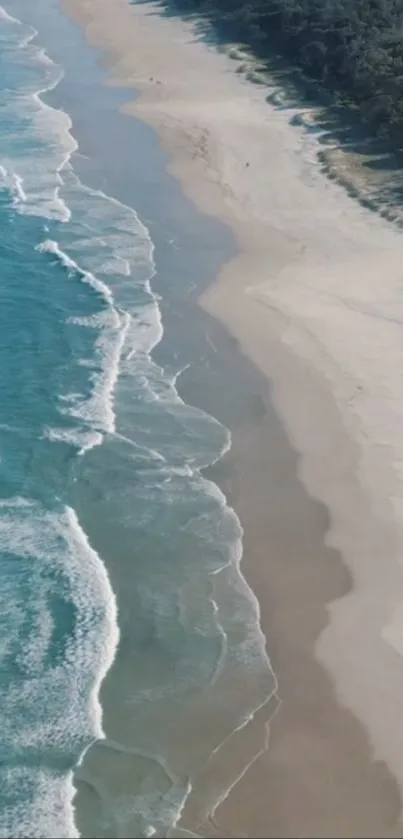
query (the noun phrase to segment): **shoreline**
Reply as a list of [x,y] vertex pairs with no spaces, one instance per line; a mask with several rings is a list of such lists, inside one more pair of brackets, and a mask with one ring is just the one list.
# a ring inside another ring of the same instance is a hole
[[[153,79],[165,72],[167,57],[156,51],[137,58],[144,78],[135,74],[126,40],[136,34],[154,46],[170,32],[178,55],[176,73],[185,54],[195,53],[199,70],[207,59],[218,85],[215,94],[220,105],[228,101],[236,108],[238,91],[247,89],[251,102],[250,111],[239,111],[232,127],[236,135],[242,117],[247,115],[247,128],[259,130],[261,116],[265,131],[271,130],[263,116],[264,93],[236,76],[227,57],[202,44],[188,44],[189,25],[148,15],[149,6],[128,7],[125,0],[79,3],[71,0],[66,4],[77,21],[86,24],[86,35],[92,44],[106,51],[116,83],[140,90],[140,98],[123,110],[152,125],[161,136],[171,157],[170,172],[180,179],[185,192],[203,212],[223,219],[235,231],[240,249],[239,255],[225,267],[216,283],[202,296],[202,306],[221,321],[239,341],[243,350],[274,385],[274,400],[287,429],[289,439],[302,456],[298,471],[310,494],[330,507],[332,528],[322,527],[328,546],[340,549],[353,577],[356,587],[329,608],[332,620],[320,637],[317,653],[336,682],[338,696],[367,725],[376,759],[385,760],[402,785],[403,772],[399,759],[400,737],[390,738],[393,722],[379,725],[381,695],[375,693],[374,710],[364,696],[384,675],[390,680],[395,655],[376,634],[402,591],[401,573],[395,559],[395,523],[383,496],[368,495],[357,475],[362,457],[354,418],[341,410],[356,394],[349,375],[332,378],[317,362],[317,338],[304,332],[298,319],[311,301],[292,286],[301,312],[292,310],[295,301],[265,288],[268,257],[271,276],[288,278],[293,268],[304,266],[306,247],[286,224],[280,229],[263,205],[247,206],[250,166],[232,148],[226,158],[222,151],[228,136],[221,141],[214,132],[223,125],[214,102],[203,101],[204,75],[192,103],[189,98],[195,78],[191,72],[188,84],[169,79],[160,85],[150,81],[149,68],[154,66]],[[374,822],[374,813],[367,804],[368,829],[376,831],[367,835],[402,836],[401,830],[387,813],[396,818],[396,800],[389,777],[381,765],[372,773],[377,784],[384,775],[386,830]],[[372,615],[355,628],[354,617],[360,590],[370,589],[367,602],[374,607]],[[389,550],[381,572],[369,583],[367,577],[368,554],[375,562],[380,551],[385,552],[385,544]],[[243,564],[248,581],[259,595],[258,561],[247,560],[248,547]],[[368,648],[361,685],[354,677],[355,656]],[[395,723],[398,718],[399,686],[403,677],[397,673],[391,697]],[[232,796],[223,806],[223,819],[240,820]],[[362,812],[358,807],[356,832],[348,832],[344,821],[333,834],[360,836]],[[348,661],[343,646],[344,625],[355,631]],[[98,17],[100,5],[116,24],[107,32]],[[367,478],[379,474],[383,462],[368,463]],[[263,138],[257,137],[253,154],[258,164],[263,162],[260,152]],[[286,815],[282,813],[277,826],[271,822],[272,833],[256,832],[257,836],[275,835]],[[231,191],[231,183],[241,184],[241,200]],[[370,785],[371,752],[364,746]],[[380,605],[373,603],[373,591],[379,596],[380,587],[384,597]],[[275,184],[275,196],[284,212],[279,184]],[[346,594],[346,587],[339,594],[331,593],[329,600]],[[254,277],[253,286],[245,285],[245,277]],[[298,813],[302,815],[306,801],[300,800]],[[323,835],[323,821],[313,835]],[[313,652],[316,635],[309,640]],[[370,229],[377,223],[366,219]],[[339,454],[336,463],[334,452],[337,445]],[[233,89],[234,102],[227,98]],[[231,122],[231,110],[224,115]],[[236,462],[235,442],[232,460]],[[236,497],[245,495],[242,487]],[[208,128],[203,131],[203,116]],[[250,108],[244,100],[241,108]],[[371,625],[373,614],[378,620]]]

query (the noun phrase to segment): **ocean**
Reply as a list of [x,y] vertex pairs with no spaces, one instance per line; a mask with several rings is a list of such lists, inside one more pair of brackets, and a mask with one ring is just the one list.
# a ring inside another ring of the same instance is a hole
[[[194,291],[191,276],[172,277],[164,262],[162,211],[147,219],[143,210],[166,206],[176,188],[160,185],[146,147],[131,149],[135,184],[129,190],[124,172],[115,173],[120,143],[127,143],[124,125],[134,122],[116,114],[116,134],[108,111],[109,130],[96,145],[88,133],[101,125],[112,97],[117,102],[121,92],[103,87],[106,73],[54,0],[9,0],[0,11],[0,225],[0,498],[1,698],[0,837],[151,836],[181,835],[179,824],[183,808],[210,764],[213,770],[196,807],[209,815],[237,777],[220,786],[214,781],[214,761],[270,699],[276,687],[259,624],[258,603],[241,574],[242,525],[220,489],[202,471],[221,458],[231,445],[231,432],[206,411],[187,403],[179,393],[178,381],[184,370],[189,372],[203,350],[177,305],[185,287]],[[187,211],[178,198],[170,223],[174,235]],[[164,346],[164,310],[178,326]]]

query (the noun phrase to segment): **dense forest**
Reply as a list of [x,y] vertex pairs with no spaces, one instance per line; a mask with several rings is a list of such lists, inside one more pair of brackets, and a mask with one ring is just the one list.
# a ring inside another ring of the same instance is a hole
[[357,107],[363,120],[379,135],[392,141],[399,149],[403,149],[403,0],[175,0],[175,5],[183,11],[196,12],[208,18],[212,23],[250,46],[260,57],[274,47],[323,87],[339,93]]

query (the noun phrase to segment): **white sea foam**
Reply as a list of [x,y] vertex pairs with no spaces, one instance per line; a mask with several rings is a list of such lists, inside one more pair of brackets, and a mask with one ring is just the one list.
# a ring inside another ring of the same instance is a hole
[[56,241],[47,239],[35,248],[40,252],[53,254],[68,271],[76,275],[84,282],[89,284],[95,290],[101,294],[109,305],[113,306],[114,301],[112,293],[109,287],[97,278],[90,272],[80,268],[78,264],[72,259],[61,249]]
[[[102,737],[102,713],[98,698],[99,686],[113,659],[118,639],[115,602],[103,564],[89,544],[73,510],[68,508],[57,516],[23,498],[2,503],[0,522],[0,553],[32,559],[32,575],[39,579],[23,609],[15,606],[13,623],[16,633],[31,606],[32,635],[25,641],[15,659],[16,664],[30,674],[29,695],[21,690],[16,698],[13,684],[2,702],[2,722],[3,740],[7,739],[7,724],[14,750],[34,747],[40,751],[47,741],[50,750],[59,743],[69,752],[74,741],[89,744],[94,737]],[[62,170],[77,145],[70,134],[71,121],[67,115],[44,104],[39,95],[57,85],[61,75],[44,51],[33,47],[32,42],[37,33],[32,29],[28,31],[4,12],[1,17],[25,31],[18,44],[20,50],[28,50],[46,70],[52,69],[52,79],[38,91],[20,94],[9,102],[10,118],[17,116],[19,108],[30,133],[26,140],[37,139],[37,153],[5,155],[0,140],[1,186],[9,191],[17,212],[63,221],[69,221],[70,211],[59,194]],[[56,782],[52,772],[23,770],[17,766],[8,770],[8,778],[1,777],[2,790],[6,793],[8,786],[26,788],[30,803],[23,799],[20,805],[3,809],[0,825],[0,835],[40,836],[49,835],[78,836],[73,819],[72,801],[74,793],[71,772]],[[70,275],[91,286],[103,299],[107,309],[99,315],[97,353],[101,358],[101,372],[95,376],[92,396],[86,406],[70,408],[71,414],[81,414],[106,430],[114,429],[113,390],[128,317],[114,308],[111,289],[90,272],[83,270],[51,239],[38,246],[38,252],[53,254]],[[51,646],[54,626],[42,577],[48,569],[67,580],[78,615],[75,634],[67,644],[64,664],[45,669],[44,661]],[[75,429],[47,429],[44,434],[49,440],[69,442],[79,446],[79,454],[100,443],[103,437],[97,430]],[[44,714],[30,730],[21,723],[18,732],[17,709],[26,704]],[[8,590],[7,611],[13,608]],[[6,648],[1,644],[1,653],[7,654]],[[11,728],[16,721],[18,734]]]
[[[238,657],[264,668],[268,663],[259,623],[258,605],[239,571],[242,548],[242,532],[237,518],[221,491],[201,476],[200,469],[217,459],[231,446],[231,436],[215,419],[184,404],[176,388],[176,374],[167,375],[151,358],[151,352],[163,335],[158,298],[150,288],[154,271],[153,246],[148,231],[133,210],[102,192],[86,188],[79,182],[69,164],[70,157],[77,145],[70,132],[71,122],[69,116],[44,104],[40,94],[55,87],[62,73],[33,42],[31,37],[20,42],[20,48],[31,52],[50,74],[48,85],[33,93],[29,91],[10,106],[30,118],[29,129],[47,152],[37,157],[38,167],[32,168],[32,158],[5,158],[0,153],[15,208],[20,212],[68,222],[68,246],[49,238],[38,246],[38,252],[54,258],[65,269],[70,278],[84,282],[102,297],[106,309],[94,315],[70,318],[78,326],[99,330],[94,357],[82,359],[82,366],[94,367],[91,396],[74,393],[60,395],[61,413],[83,422],[83,428],[46,429],[44,433],[50,441],[78,443],[80,454],[101,442],[103,433],[116,433],[114,393],[119,371],[132,376],[139,388],[177,421],[178,442],[169,441],[170,451],[157,452],[153,462],[161,462],[166,473],[194,481],[190,489],[212,496],[227,522],[227,530],[217,527],[217,534],[232,533],[226,560],[212,577],[211,618],[218,636],[225,641],[212,681],[217,682],[224,664],[228,625],[237,618],[246,628],[246,641],[238,646]],[[77,598],[79,612],[87,612],[87,622],[92,618],[97,592],[102,564],[89,545],[73,511],[67,509],[56,527],[59,555],[61,543],[69,545],[68,558],[73,575],[80,568],[88,584]],[[90,701],[92,726],[96,736],[102,736],[101,713],[97,697],[100,683],[112,660],[117,641],[116,607],[113,601],[106,609],[107,632],[93,642],[88,669],[93,678]],[[68,668],[80,667],[85,656],[88,626],[80,624],[67,655]],[[28,646],[21,661],[34,670],[50,642],[52,625],[45,620],[39,645],[32,657]],[[186,789],[177,790],[164,817],[173,825],[177,823],[191,788],[189,783]],[[235,615],[224,613],[222,594],[215,593],[220,581],[229,570],[228,582],[234,593]],[[52,560],[58,568],[46,513],[41,532]],[[150,810],[143,815],[149,820],[149,831],[156,831],[159,796],[157,790]],[[74,713],[80,713],[80,702],[74,697],[71,705]],[[68,721],[72,733],[78,730],[76,716]],[[207,428],[213,439],[211,453],[206,445]],[[27,528],[19,522],[17,529],[20,540]],[[29,533],[30,551],[40,551]],[[75,835],[72,820],[64,835]],[[241,725],[253,717],[254,710],[249,709]],[[64,726],[52,735],[63,738]],[[133,303],[133,292],[138,289],[139,299]],[[95,660],[99,669],[93,670]]]
[[[130,314],[115,309],[113,295],[109,287],[90,272],[83,269],[59,247],[58,243],[48,239],[36,247],[39,252],[54,255],[61,265],[66,268],[70,275],[89,285],[101,295],[107,305],[106,311],[89,318],[79,318],[75,321],[83,326],[98,327],[99,335],[96,341],[94,359],[82,360],[82,363],[90,367],[95,365],[101,368],[100,372],[92,374],[91,396],[70,394],[69,407],[61,410],[71,416],[84,420],[99,431],[111,434],[115,432],[114,392],[119,373],[120,360],[130,323]],[[94,443],[99,444],[99,436],[92,436]]]
[[[68,165],[65,170],[63,192],[75,219],[79,219],[77,240],[72,241],[70,248],[77,248],[80,260],[99,277],[103,275],[111,288],[116,289],[119,297],[127,301],[132,323],[127,339],[126,359],[137,353],[144,353],[147,357],[162,338],[163,330],[157,295],[152,291],[151,282],[155,273],[154,246],[148,230],[133,209],[100,191],[91,189],[82,184]],[[133,292],[139,288],[144,292],[137,306],[133,298]],[[130,275],[132,284],[123,283]],[[117,271],[112,273],[113,266],[117,267]]]
[[[69,319],[79,325],[100,328],[100,335],[96,345],[98,359],[102,358],[103,373],[98,379],[90,400],[72,399],[68,411],[74,416],[95,424],[98,428],[109,433],[116,431],[113,397],[122,359],[125,370],[127,361],[136,356],[133,372],[141,377],[141,366],[144,366],[145,380],[155,367],[150,358],[150,353],[163,335],[160,312],[156,296],[151,290],[151,279],[155,270],[153,256],[154,247],[148,231],[134,210],[98,190],[93,190],[82,185],[69,165],[65,170],[63,193],[72,212],[70,251],[80,259],[80,264],[62,250],[56,242],[48,240],[37,248],[42,252],[53,254],[72,275],[76,275],[103,294],[110,307],[110,318],[101,315],[79,316]],[[117,309],[114,299],[114,291],[127,302],[129,310]],[[142,290],[138,304],[132,302],[135,289]],[[120,270],[113,275],[110,266],[117,263]],[[122,286],[122,276],[125,281],[130,276],[132,285]],[[82,363],[91,366],[91,360],[83,359]]]
[[4,165],[0,165],[0,188],[8,190],[13,197],[13,203],[16,208],[22,203],[26,202],[27,198],[26,194],[23,188],[23,179],[18,175],[13,172],[10,173]]
[[[39,503],[17,497],[3,502],[0,520],[0,545],[2,552],[13,555],[16,560],[24,558],[29,561],[31,573],[40,579],[50,573],[51,579],[31,593],[35,609],[39,598],[46,596],[51,586],[55,585],[58,574],[68,582],[68,590],[79,612],[75,636],[68,644],[67,664],[73,674],[77,664],[84,670],[88,667],[93,688],[89,704],[94,736],[103,736],[101,721],[101,710],[97,697],[97,688],[112,660],[118,639],[115,600],[104,564],[90,545],[73,509],[67,506],[59,512],[52,512],[42,507]],[[35,670],[38,659],[38,636],[36,630],[21,649],[20,660],[24,660],[27,667]],[[92,638],[100,632],[100,626],[92,626],[92,620],[98,622],[97,614],[102,607],[102,637]],[[50,637],[46,628],[42,652],[39,657],[43,660]],[[96,644],[97,655],[93,655],[93,643]],[[68,731],[67,723],[62,727],[67,735]],[[49,611],[43,608],[43,616]]]
[[28,30],[25,36],[22,37],[18,45],[20,49],[24,49],[26,47],[35,39],[39,32],[33,27],[30,26],[26,28]]
[[[19,49],[27,49],[29,56],[51,72],[48,84],[33,92],[28,89],[26,93],[7,103],[7,107],[11,109],[10,118],[18,119],[20,107],[24,126],[31,144],[29,155],[17,155],[12,158],[1,156],[3,161],[0,172],[3,187],[8,188],[13,197],[13,205],[20,213],[40,215],[46,218],[69,221],[72,212],[59,192],[63,182],[61,174],[77,144],[70,132],[71,121],[68,115],[43,103],[41,99],[42,93],[56,86],[62,77],[62,72],[51,60],[43,49],[30,44],[37,34],[31,27],[25,35],[19,42]],[[115,310],[112,289],[91,271],[83,269],[53,240],[49,239],[37,245],[38,252],[51,254],[65,267],[71,276],[78,277],[101,295],[109,308],[108,316],[103,318],[97,343],[94,364],[101,367],[101,373],[93,375],[92,397],[88,399],[79,396],[73,405],[73,399],[68,410],[74,416],[94,425],[100,430],[111,433],[115,430],[115,418],[113,406],[113,391],[118,375],[120,354],[122,350],[129,323],[129,315]],[[129,272],[126,255],[115,252],[112,256],[121,266],[122,273],[127,276]],[[81,451],[87,450],[89,440],[99,444],[99,433],[86,437],[86,442]],[[108,207],[102,219],[102,211],[95,223],[102,221],[108,216]],[[107,205],[108,198],[103,195],[96,199],[99,206],[101,198]],[[36,139],[39,146],[37,154],[31,142]],[[74,186],[76,191],[80,191],[81,183],[76,179]],[[130,232],[126,221],[126,239],[130,238]],[[130,245],[132,254],[135,249],[133,238]],[[118,240],[119,232],[118,228],[113,234]],[[97,252],[95,241],[91,250]],[[82,195],[75,199],[80,203]],[[33,154],[36,159],[33,166]],[[112,198],[108,206],[113,204]]]
[[[93,600],[97,599],[104,604],[104,617],[105,631],[103,637],[97,643],[98,650],[96,656],[90,651],[91,662],[96,661],[96,670],[90,699],[92,707],[92,718],[95,722],[95,734],[99,737],[103,737],[102,722],[102,710],[99,700],[99,689],[102,681],[113,661],[119,638],[116,601],[109,580],[105,566],[91,546],[85,533],[81,527],[75,511],[71,508],[66,507],[64,527],[70,537],[75,556],[86,556],[87,589],[80,589],[80,602],[83,612],[87,612],[87,603],[91,589]],[[88,617],[86,613],[81,627],[80,642],[85,643],[84,634],[88,625]],[[80,584],[82,579],[81,562],[77,562],[76,573],[80,579]],[[75,650],[72,660],[74,666],[76,654]]]
[[0,19],[1,19],[10,23],[19,25],[20,26],[22,25],[20,21],[16,18],[12,16],[1,6],[0,7]]
[[[18,497],[2,501],[0,521],[0,549],[3,585],[0,594],[1,613],[6,619],[12,645],[13,660],[24,678],[6,681],[0,686],[3,744],[12,746],[13,753],[21,756],[22,762],[0,768],[0,777],[3,793],[18,784],[20,789],[25,787],[30,800],[29,808],[24,795],[20,804],[3,809],[0,821],[0,836],[78,836],[73,824],[71,804],[74,792],[70,772],[55,774],[51,765],[24,767],[23,758],[34,750],[50,756],[64,750],[76,752],[77,760],[94,738],[103,738],[102,711],[98,699],[99,687],[114,657],[118,639],[116,603],[104,565],[84,534],[74,510],[68,507],[53,511],[46,510],[37,502]],[[74,609],[74,628],[64,646],[64,653],[54,647],[52,601],[54,597],[64,597]],[[1,647],[0,655],[7,655],[8,651]],[[27,615],[30,630],[27,635]],[[31,825],[26,829],[28,817]]]
[[[97,191],[85,190],[89,202],[81,202],[80,227],[94,232],[94,236],[72,242],[82,262],[98,275],[107,277],[113,289],[115,302],[126,292],[120,277],[126,277],[127,269],[114,274],[105,269],[112,254],[122,254],[130,271],[134,289],[139,285],[147,293],[149,302],[130,309],[130,320],[125,338],[124,353],[120,354],[122,372],[133,376],[137,389],[141,386],[148,397],[161,403],[161,411],[169,411],[184,428],[184,436],[178,436],[178,451],[176,456],[171,440],[169,452],[165,456],[158,452],[159,473],[165,482],[180,477],[191,480],[191,492],[203,496],[209,495],[220,510],[217,517],[223,520],[215,535],[218,540],[227,539],[227,558],[212,574],[211,614],[209,619],[215,626],[216,636],[222,639],[221,650],[210,678],[211,688],[221,691],[220,682],[228,659],[247,669],[252,680],[258,671],[262,672],[262,683],[258,689],[259,700],[243,714],[235,731],[241,730],[253,720],[256,712],[276,693],[277,684],[266,653],[265,639],[261,630],[258,602],[241,573],[240,564],[242,556],[242,530],[238,518],[219,488],[200,474],[201,468],[219,459],[231,447],[231,434],[213,418],[187,405],[178,394],[176,384],[181,371],[168,375],[152,360],[150,352],[163,335],[157,295],[153,294],[150,285],[153,270],[152,253],[147,230],[143,237],[137,216],[127,207]],[[80,210],[75,204],[80,194],[75,176],[67,166],[65,173],[65,189],[74,219]],[[205,448],[197,453],[197,429],[200,424],[200,435],[216,430],[219,441],[214,455]],[[176,825],[190,790],[190,786],[175,812],[164,809],[164,824]],[[235,626],[234,637],[239,636],[241,624],[245,640],[237,642],[237,650],[229,655],[228,636]],[[153,802],[154,813],[149,813],[149,827],[155,829],[155,812],[162,809]],[[95,326],[92,316],[88,319],[74,319],[78,323]],[[144,802],[136,799],[135,808],[138,813],[143,812]],[[145,271],[137,273],[139,251]],[[140,237],[140,248],[130,247],[135,236]],[[205,527],[207,522],[200,520],[200,528]],[[101,226],[102,236],[95,236]]]
[[16,195],[17,199],[21,202],[25,203],[27,200],[27,196],[24,190],[22,185],[23,183],[23,179],[14,173],[13,178],[13,182]]
[[[1,20],[10,25],[20,38],[14,46],[12,38],[7,50],[11,62],[16,61],[20,75],[23,67],[19,56],[13,49],[17,47],[19,53],[26,51],[27,57],[26,82],[20,79],[16,89],[7,91],[2,106],[9,130],[4,138],[0,138],[0,160],[15,182],[14,200],[15,206],[21,213],[41,216],[62,221],[68,221],[70,214],[68,207],[60,197],[61,173],[77,145],[71,134],[71,119],[65,112],[47,105],[42,99],[42,95],[55,88],[63,76],[62,69],[54,63],[44,49],[34,43],[38,33],[34,28],[26,26],[3,10],[0,16]],[[36,66],[42,71],[35,90],[31,68]],[[24,183],[23,192],[18,188]],[[13,143],[13,131],[17,142]],[[26,145],[22,141],[23,137],[27,140]]]
[[88,451],[97,446],[101,445],[103,440],[103,436],[100,432],[92,431],[86,431],[79,428],[46,428],[44,432],[43,437],[53,442],[59,442],[78,447],[78,455],[83,455]]
[[[101,366],[101,372],[93,375],[93,385],[90,397],[75,396],[71,394],[70,404],[65,413],[76,418],[84,420],[105,433],[113,434],[116,430],[116,419],[114,405],[114,391],[119,376],[120,360],[130,322],[130,316],[126,313],[121,313],[118,328],[114,324],[110,327],[105,326],[96,342],[97,357]],[[89,367],[94,363],[89,360]]]
[[11,835],[17,839],[25,839],[29,837],[33,839],[42,839],[49,836],[59,836],[65,839],[77,839],[80,835],[74,823],[72,802],[75,794],[73,783],[73,774],[70,772],[59,778],[49,770],[22,766],[0,770],[0,780],[2,787],[2,795],[6,797],[8,792],[12,800],[15,796],[13,794],[15,789],[19,790],[18,802],[2,807],[0,823],[0,839],[8,839]]

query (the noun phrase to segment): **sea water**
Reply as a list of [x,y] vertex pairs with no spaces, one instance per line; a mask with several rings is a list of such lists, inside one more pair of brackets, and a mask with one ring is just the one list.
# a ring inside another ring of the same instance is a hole
[[[0,721],[1,733],[0,796],[0,836],[77,836],[74,774],[105,736],[100,686],[111,665],[123,685],[116,690],[118,723],[105,733],[116,750],[142,759],[126,802],[136,835],[166,834],[175,826],[199,771],[235,732],[243,729],[276,688],[259,625],[258,604],[238,570],[242,552],[242,527],[219,488],[203,477],[202,469],[217,460],[231,446],[230,434],[217,420],[181,400],[176,385],[181,370],[155,363],[152,352],[164,336],[159,299],[153,290],[155,246],[136,208],[82,182],[74,170],[74,154],[78,146],[67,111],[49,105],[46,98],[69,70],[53,60],[51,47],[24,17],[30,6],[22,0],[10,0],[0,12],[0,334]],[[37,10],[57,27],[63,20],[53,0],[38,0]],[[101,801],[100,831],[114,836],[113,804]],[[153,761],[158,771],[150,774],[146,762]],[[178,743],[181,726],[186,736]]]

